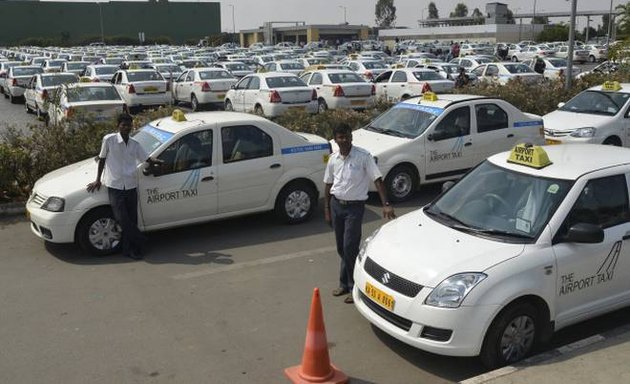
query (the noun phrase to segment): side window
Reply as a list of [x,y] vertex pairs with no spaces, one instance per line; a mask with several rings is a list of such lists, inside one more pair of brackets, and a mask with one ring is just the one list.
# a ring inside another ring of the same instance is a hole
[[392,74],[392,71],[388,71],[384,72],[378,76],[376,78],[374,81],[376,83],[383,83],[388,82]]
[[477,131],[480,133],[507,128],[509,127],[508,115],[504,110],[495,104],[480,104],[475,106],[476,117],[477,121]]
[[497,66],[495,65],[488,65],[486,73],[489,76],[498,76],[499,72],[499,70]]
[[472,72],[473,73],[477,76],[479,77],[483,76],[484,71],[486,67],[485,64],[474,69]]
[[456,137],[465,136],[470,134],[470,107],[466,106],[455,109],[442,119],[435,129],[433,135],[434,140],[442,140]]
[[193,71],[189,71],[186,77],[186,82],[190,82],[194,81],[194,73]]
[[244,78],[236,84],[235,89],[247,89],[248,86],[252,78],[253,77],[248,77]]
[[257,127],[249,125],[242,126],[237,126],[223,127],[221,131],[221,135],[223,155],[223,163],[229,163],[244,160],[273,156],[273,139],[266,133]]
[[305,73],[300,76],[301,80],[308,84],[309,83],[309,79],[311,75],[310,71],[309,73]]
[[176,81],[179,82],[180,82],[184,81],[187,75],[187,72],[182,73],[179,77],[178,77]]
[[172,144],[160,154],[158,158],[164,162],[162,169],[164,174],[179,172],[206,167],[213,165],[212,164],[213,136],[213,130],[207,130],[198,132],[191,133],[183,137]]
[[251,90],[255,90],[260,89],[260,79],[257,77],[252,77],[247,88]]
[[470,68],[472,66],[472,62],[470,60],[464,59],[460,62],[460,65],[466,68]]
[[314,73],[311,79],[310,84],[313,85],[321,85],[323,81],[322,79],[322,75],[319,73]]
[[573,207],[567,216],[561,230],[564,233],[573,225],[577,223],[586,223],[598,225],[605,229],[606,228],[625,223],[630,221],[630,210],[628,200],[627,184],[625,175],[617,175],[590,180],[585,186]]
[[353,62],[348,65],[351,69],[351,70],[356,71],[360,70],[359,69],[359,65],[358,64]]
[[405,72],[403,71],[395,71],[393,75],[391,81],[392,83],[396,82],[398,83],[403,82],[407,82],[407,76]]

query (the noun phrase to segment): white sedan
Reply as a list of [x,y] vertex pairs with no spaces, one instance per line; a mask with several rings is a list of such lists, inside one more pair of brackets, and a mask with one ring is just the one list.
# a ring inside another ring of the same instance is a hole
[[160,73],[152,69],[131,69],[129,70],[119,70],[113,77],[112,82],[124,100],[130,110],[137,109],[147,106],[157,106],[169,104],[171,101],[170,83],[168,83]]
[[263,66],[263,70],[269,72],[283,72],[290,73],[298,75],[303,72],[305,68],[303,64],[297,61],[291,60],[282,60],[284,61],[272,62],[267,63]]
[[15,66],[9,68],[6,76],[4,97],[9,99],[11,103],[17,103],[17,99],[23,97],[26,88],[32,76],[44,72],[40,66]]
[[[553,57],[549,58],[541,58],[545,64],[545,69],[543,74],[544,78],[552,80],[557,79],[566,74],[567,68],[567,60],[562,58],[556,58]],[[536,62],[535,58],[531,60],[528,59],[522,62],[533,70]],[[573,65],[573,76],[575,77],[580,73],[580,69]]]
[[38,118],[43,117],[47,112],[49,99],[57,88],[64,84],[75,83],[79,81],[79,77],[73,73],[60,73],[45,73],[34,75],[31,79],[24,93],[26,113],[34,112]]
[[542,81],[543,75],[536,73],[533,69],[522,63],[489,63],[480,65],[471,71],[478,79],[481,82],[492,82],[505,85],[511,80],[519,79],[526,83],[533,84]]
[[438,73],[433,70],[421,68],[400,68],[402,69],[387,70],[374,79],[376,90],[376,97],[392,101],[404,100],[411,97],[419,95],[428,91],[432,91],[436,93],[442,93],[450,91],[454,88],[454,82],[451,80],[443,79]]
[[258,73],[246,76],[227,92],[225,99],[225,110],[234,111],[253,112],[261,116],[276,117],[290,110],[302,110],[312,113],[316,113],[318,108],[316,91],[311,89],[296,75],[285,73],[269,72],[271,73]]
[[300,77],[306,84],[317,92],[318,100],[318,108],[319,112],[323,112],[328,109],[363,109],[372,107],[374,103],[375,85],[367,82],[356,73],[349,70],[343,70],[325,69],[304,72]]
[[115,65],[98,64],[100,65],[88,65],[85,69],[81,77],[86,79],[90,82],[97,82],[101,81],[106,82],[111,82],[114,74],[118,71],[119,67]]
[[[325,165],[330,151],[330,146],[324,138],[306,133],[297,134],[266,119],[249,114],[218,112],[193,113],[186,115],[176,110],[172,117],[161,118],[148,124],[132,135],[151,157],[164,161],[162,165],[146,168],[144,164],[138,166],[136,174],[138,185],[138,226],[143,231],[152,231],[272,210],[284,222],[292,224],[304,222],[312,216],[320,196]],[[111,211],[106,187],[92,194],[86,191],[86,185],[96,179],[97,163],[93,157],[47,174],[36,182],[26,206],[30,219],[32,232],[38,237],[48,242],[61,243],[77,242],[84,251],[102,255],[120,250],[121,231]]]
[[210,105],[218,105],[223,106],[225,97],[227,92],[237,81],[235,77],[225,69],[217,68],[194,68],[183,72],[172,84],[174,103],[183,102],[190,103],[193,111],[196,111],[205,106]]
[[91,121],[100,122],[112,119],[117,115],[125,111],[125,103],[115,88],[112,84],[99,82],[98,83],[81,82],[81,83],[66,84],[58,88],[59,94],[55,96],[53,100],[48,103],[48,113],[45,120],[47,124],[59,124],[66,121],[71,118],[85,118]]

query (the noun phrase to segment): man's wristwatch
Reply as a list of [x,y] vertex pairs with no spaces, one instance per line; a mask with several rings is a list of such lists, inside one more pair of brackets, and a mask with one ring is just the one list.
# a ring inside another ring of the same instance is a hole
[[390,202],[388,201],[387,200],[384,204],[384,206],[390,206]]

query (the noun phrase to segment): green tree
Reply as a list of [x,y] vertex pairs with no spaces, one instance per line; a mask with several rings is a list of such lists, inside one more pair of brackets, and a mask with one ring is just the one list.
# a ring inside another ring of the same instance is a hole
[[450,17],[464,17],[468,16],[468,10],[467,6],[463,3],[458,3],[455,8],[453,12],[450,13]]
[[569,34],[569,26],[564,24],[557,24],[545,28],[542,32],[537,35],[536,40],[541,42],[556,41],[567,41]]
[[474,18],[477,23],[483,23],[484,18],[485,18],[483,14],[479,9],[480,8],[475,8],[472,13],[472,17]]
[[391,27],[395,24],[396,14],[396,8],[394,5],[394,0],[377,0],[375,8],[375,18],[376,25],[382,28],[387,28]]
[[536,16],[532,19],[531,24],[545,24],[545,25],[549,24],[549,20],[548,17],[544,16]]
[[617,18],[617,27],[619,32],[624,35],[630,35],[630,2],[626,2],[626,4],[620,4],[615,7],[615,11],[621,12]]
[[515,24],[515,20],[513,11],[509,9],[507,11],[507,23],[510,24]]
[[438,19],[439,17],[439,15],[438,10],[436,5],[433,1],[428,4],[428,18],[431,19]]

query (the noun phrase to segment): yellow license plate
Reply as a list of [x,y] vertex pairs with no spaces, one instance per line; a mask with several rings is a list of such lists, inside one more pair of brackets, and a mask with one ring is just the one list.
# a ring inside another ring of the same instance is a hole
[[549,139],[545,139],[545,144],[550,145],[554,145],[561,144],[562,142],[558,140]]
[[365,291],[367,295],[377,303],[391,311],[394,309],[395,301],[392,296],[385,293],[379,289],[370,284],[371,283],[366,282]]
[[217,97],[219,100],[223,100],[225,98],[225,94],[218,94]]
[[145,87],[144,90],[145,93],[153,93],[158,92],[158,88],[156,87]]
[[351,100],[351,105],[356,106],[360,106],[358,105],[362,106],[366,104],[364,100]]

